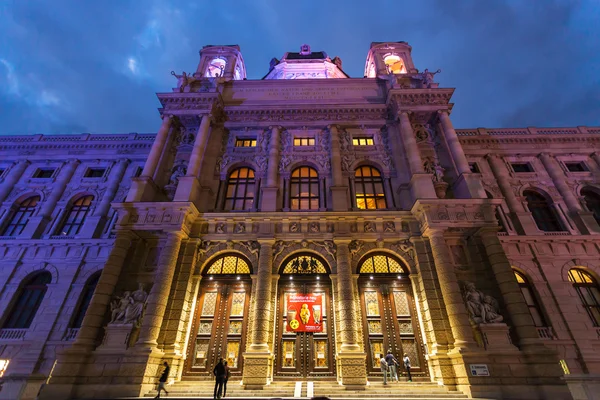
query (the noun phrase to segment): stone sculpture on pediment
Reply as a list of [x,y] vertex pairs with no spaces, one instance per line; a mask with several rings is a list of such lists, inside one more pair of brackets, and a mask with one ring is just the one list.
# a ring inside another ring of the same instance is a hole
[[196,78],[192,75],[188,75],[185,71],[180,75],[176,74],[173,70],[170,74],[177,78],[177,84],[180,93],[183,93],[185,89],[186,88],[192,83],[196,81]]
[[465,282],[463,288],[463,294],[467,309],[472,320],[477,324],[483,324],[498,323],[503,321],[503,317],[499,312],[499,306],[497,301],[492,296],[486,295],[475,287],[474,283],[470,282]]

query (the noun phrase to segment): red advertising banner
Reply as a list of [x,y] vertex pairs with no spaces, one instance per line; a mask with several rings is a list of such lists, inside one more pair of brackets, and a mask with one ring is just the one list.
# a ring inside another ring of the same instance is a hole
[[287,332],[323,332],[322,319],[323,314],[322,295],[316,295],[310,294],[306,295],[294,294],[287,294],[287,308],[286,312],[287,318]]

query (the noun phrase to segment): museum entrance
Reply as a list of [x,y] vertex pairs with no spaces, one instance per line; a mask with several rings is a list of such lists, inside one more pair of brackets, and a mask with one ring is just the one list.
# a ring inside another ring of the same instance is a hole
[[429,374],[425,359],[421,332],[419,325],[417,312],[407,268],[402,265],[400,261],[384,253],[375,254],[371,253],[358,263],[360,276],[358,282],[360,296],[365,347],[367,351],[367,370],[370,375],[381,375],[379,360],[381,354],[386,355],[389,349],[401,365],[397,373],[404,375],[405,371],[401,364],[404,353],[408,355],[411,361],[411,373],[416,376],[425,376]]
[[241,356],[245,350],[247,326],[251,289],[250,266],[248,261],[236,255],[226,255],[216,259],[206,268],[201,281],[193,317],[184,372],[185,376],[191,376],[211,378],[213,369],[220,357],[227,361],[233,377],[241,377],[243,364],[243,360]]
[[282,264],[279,282],[277,309],[274,373],[276,379],[326,379],[335,377],[333,322],[333,312],[331,298],[331,283],[328,270],[324,261],[313,254],[301,254],[292,256]]

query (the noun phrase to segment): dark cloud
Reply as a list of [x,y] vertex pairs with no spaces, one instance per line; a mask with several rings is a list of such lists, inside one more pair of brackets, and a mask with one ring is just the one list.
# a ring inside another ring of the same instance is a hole
[[195,69],[198,61],[198,51],[204,44],[240,44],[250,79],[259,79],[267,70],[269,60],[308,42],[315,49],[343,59],[345,71],[354,77],[363,77],[365,59],[370,42],[407,40],[412,46],[416,68],[443,69],[438,79],[442,86],[455,87],[453,121],[457,127],[480,127],[599,125],[600,56],[596,49],[600,44],[599,10],[594,1],[549,0],[542,2],[486,0],[400,2],[396,0],[354,1],[302,1],[291,7],[287,3],[273,0],[233,0],[223,8],[203,2],[154,0],[143,3],[132,1],[79,2],[75,1],[49,2],[40,1],[4,2],[0,6],[0,134],[156,131],[158,124],[156,92],[167,91],[175,84],[168,72]]

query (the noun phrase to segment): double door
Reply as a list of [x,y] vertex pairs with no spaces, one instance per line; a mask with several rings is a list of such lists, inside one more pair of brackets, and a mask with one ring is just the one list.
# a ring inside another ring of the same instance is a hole
[[[314,278],[302,281],[296,277],[293,283],[280,283],[280,287],[277,311],[277,332],[275,370],[276,378],[326,378],[335,376],[333,329],[333,315],[330,298],[330,282],[313,282]],[[314,302],[307,301],[304,305],[300,300],[296,308],[292,303],[293,299],[299,299],[301,295]]]
[[[407,279],[400,280],[395,276],[382,276],[375,279],[364,277],[359,278],[359,288],[361,299],[364,338],[367,351],[368,370],[370,374],[380,374],[380,359],[381,355],[385,356],[390,349],[400,363],[404,354],[408,355],[411,361],[411,373],[418,375],[428,375],[428,369],[425,363],[423,343],[416,309],[411,287]],[[405,371],[402,366],[399,372]]]
[[233,376],[241,376],[243,361],[241,356],[244,351],[246,341],[247,321],[251,283],[249,280],[235,280],[221,279],[219,280],[206,280],[200,289],[191,330],[186,361],[185,374],[193,376],[212,376],[212,370],[221,357],[227,362]]

